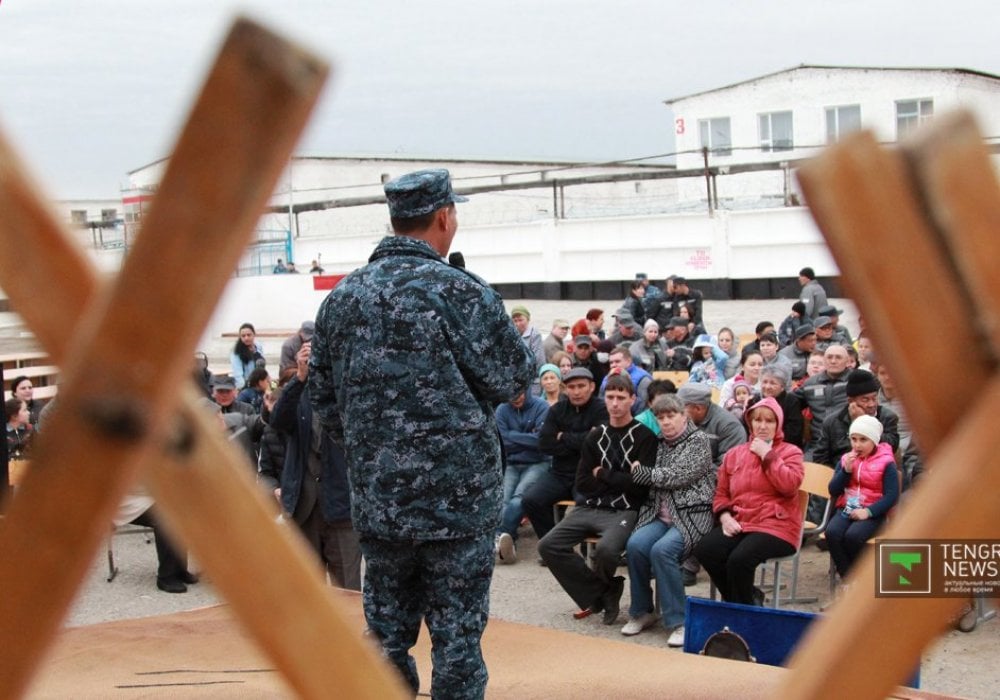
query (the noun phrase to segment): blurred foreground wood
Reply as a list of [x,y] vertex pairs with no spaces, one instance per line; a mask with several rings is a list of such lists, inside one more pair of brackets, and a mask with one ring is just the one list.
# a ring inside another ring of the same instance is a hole
[[[997,359],[1000,355],[1000,280],[995,273],[1000,225],[1000,189],[981,136],[970,114],[961,112],[940,117],[897,149],[881,147],[869,133],[854,134],[802,167],[798,176],[809,205],[841,270],[842,281],[870,327],[879,360],[886,363],[899,389],[928,471],[879,539],[1000,539],[1000,459],[994,435],[1000,388]],[[853,569],[848,592],[811,630],[789,664],[793,670],[781,687],[780,698],[883,698],[909,675],[920,659],[921,651],[944,631],[963,598],[875,598],[875,547]],[[932,319],[934,342],[915,342]]]
[[6,653],[0,669],[0,698],[23,694],[60,624],[121,498],[138,472],[143,472],[169,524],[194,552],[252,634],[300,697],[324,698],[336,687],[348,697],[399,697],[400,683],[332,596],[315,559],[293,531],[275,524],[276,509],[255,486],[249,472],[210,420],[198,411],[195,390],[186,386],[194,346],[226,283],[314,105],[328,70],[321,61],[247,20],[235,22],[178,143],[147,221],[118,278],[102,285],[92,267],[53,220],[9,147],[0,140],[0,247],[19,254],[0,256],[0,284],[53,358],[66,368],[58,404],[0,532],[0,641]]

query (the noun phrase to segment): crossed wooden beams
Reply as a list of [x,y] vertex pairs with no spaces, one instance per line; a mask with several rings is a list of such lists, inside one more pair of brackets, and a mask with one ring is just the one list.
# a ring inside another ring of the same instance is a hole
[[0,243],[0,285],[64,373],[58,404],[34,455],[32,470],[13,502],[0,532],[0,633],[0,698],[23,694],[56,632],[128,486],[141,473],[173,531],[191,548],[242,621],[301,698],[326,698],[334,689],[345,697],[402,697],[396,677],[349,624],[324,581],[315,558],[293,532],[274,523],[275,506],[267,502],[238,456],[196,405],[197,390],[187,382],[193,350],[314,105],[328,71],[325,63],[246,20],[235,22],[179,140],[143,230],[117,278],[102,284],[92,266],[55,222],[28,181],[7,143],[0,142]]
[[[869,324],[881,362],[886,362],[897,384],[930,472],[914,490],[882,537],[905,539],[1000,539],[1000,455],[995,408],[1000,404],[1000,322],[1000,278],[995,267],[1000,259],[1000,189],[981,135],[969,113],[959,112],[941,117],[896,150],[880,147],[869,133],[858,134],[831,148],[798,172],[809,205],[837,261],[846,287]],[[874,598],[875,562],[871,551],[853,567],[850,591],[810,633],[791,661],[792,669],[780,697],[885,697],[893,685],[903,682],[919,661],[921,651],[946,628],[948,619],[963,601],[955,599]]]

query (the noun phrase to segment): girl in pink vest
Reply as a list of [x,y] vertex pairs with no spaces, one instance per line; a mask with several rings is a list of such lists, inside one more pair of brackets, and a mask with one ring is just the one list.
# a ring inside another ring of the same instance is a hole
[[882,525],[889,510],[897,503],[899,495],[899,480],[891,446],[880,442],[883,426],[874,416],[861,415],[852,422],[849,429],[851,450],[842,457],[829,484],[829,491],[836,508],[826,529],[826,537],[831,557],[840,577],[844,577],[869,540]]

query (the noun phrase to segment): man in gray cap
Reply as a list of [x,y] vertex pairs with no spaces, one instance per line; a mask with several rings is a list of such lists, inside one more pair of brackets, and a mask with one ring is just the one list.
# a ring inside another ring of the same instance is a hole
[[[687,382],[678,389],[678,397],[684,405],[687,416],[708,437],[714,466],[717,470],[728,450],[746,441],[748,436],[742,423],[730,413],[712,401],[712,388],[707,384]],[[685,586],[694,586],[700,565],[693,556],[686,558],[682,564],[682,573]]]
[[615,329],[608,338],[612,345],[619,345],[624,342],[632,343],[642,338],[642,328],[637,322],[632,312],[623,307],[615,311],[613,316],[616,320]]
[[834,342],[844,345],[853,345],[853,339],[849,330],[838,322],[843,311],[830,304],[826,304],[819,309],[819,315],[827,317],[831,320],[834,328],[833,337]]
[[606,364],[600,362],[597,356],[596,350],[593,346],[591,337],[588,335],[579,335],[574,340],[574,367],[580,367],[585,368],[590,372],[593,379],[599,384],[607,374],[608,368]]
[[318,311],[309,367],[310,394],[318,418],[344,448],[349,466],[353,522],[366,563],[363,601],[367,624],[414,693],[421,687],[411,650],[425,621],[430,631],[434,664],[430,691],[433,697],[483,697],[488,676],[479,643],[487,620],[489,591],[494,565],[494,538],[502,503],[501,447],[492,407],[525,391],[533,377],[531,360],[497,293],[480,278],[445,261],[458,227],[455,203],[466,200],[453,192],[447,170],[422,170],[388,182],[384,187],[394,234],[379,242],[367,265],[346,277],[326,298]]
[[742,424],[730,413],[712,401],[712,388],[707,384],[687,382],[678,389],[678,396],[684,404],[687,415],[697,427],[708,435],[712,449],[713,463],[718,467],[727,451],[747,440],[747,434]]
[[795,329],[793,342],[780,350],[778,354],[790,360],[792,366],[791,379],[796,381],[806,376],[809,357],[816,348],[816,334],[814,326],[809,321],[800,325]]
[[296,370],[297,366],[296,358],[299,351],[304,343],[311,342],[315,329],[315,322],[311,320],[307,320],[302,322],[298,331],[286,339],[282,344],[279,363],[279,379],[287,370],[291,374],[290,370]]

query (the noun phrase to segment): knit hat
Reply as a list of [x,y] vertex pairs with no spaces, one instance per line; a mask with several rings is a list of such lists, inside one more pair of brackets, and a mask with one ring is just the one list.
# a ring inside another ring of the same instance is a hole
[[792,306],[792,310],[802,316],[806,315],[806,308],[804,303],[800,301],[796,301]]
[[526,319],[530,320],[531,316],[529,312],[526,307],[518,305],[512,308],[510,314],[511,317],[518,315],[523,315]]
[[853,435],[857,434],[865,437],[872,441],[876,446],[880,442],[883,430],[882,424],[874,417],[867,415],[861,415],[852,422],[849,429],[849,434]]
[[555,365],[550,363],[546,363],[539,368],[538,374],[539,380],[546,372],[552,372],[556,374],[557,378],[561,378],[561,372],[559,368]]
[[596,351],[600,353],[610,353],[614,349],[615,345],[611,340],[607,339],[603,339],[598,342],[595,347]]
[[650,328],[654,328],[659,332],[659,324],[653,319],[648,319],[643,326],[644,330],[649,330]]
[[875,377],[871,372],[860,369],[855,369],[848,375],[846,385],[846,396],[853,397],[874,393],[879,390],[879,386]]
[[690,404],[707,406],[711,404],[712,400],[712,390],[709,385],[701,383],[691,383],[689,382],[682,385],[678,390],[677,394],[681,401],[686,405]]

